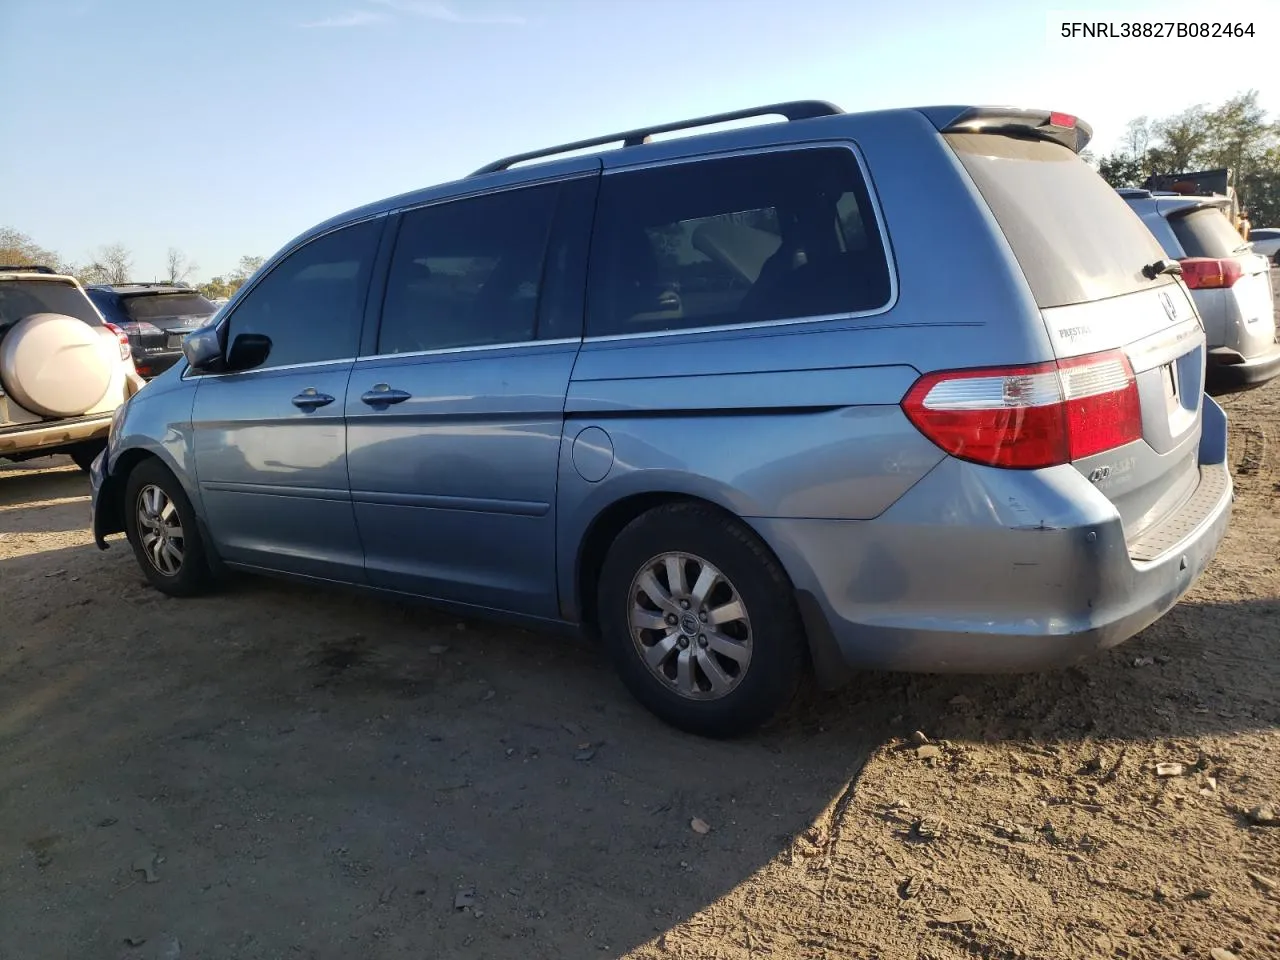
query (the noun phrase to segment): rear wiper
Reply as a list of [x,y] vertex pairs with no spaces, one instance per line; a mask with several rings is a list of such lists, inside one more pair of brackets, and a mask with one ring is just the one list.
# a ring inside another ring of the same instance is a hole
[[1162,275],[1180,275],[1184,272],[1182,266],[1178,261],[1166,258],[1162,258],[1144,266],[1141,271],[1145,277],[1153,280]]

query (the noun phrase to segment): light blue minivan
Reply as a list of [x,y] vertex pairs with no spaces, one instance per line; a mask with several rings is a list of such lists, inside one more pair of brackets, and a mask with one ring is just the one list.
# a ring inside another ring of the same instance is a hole
[[[750,730],[783,707],[807,669],[829,687],[859,668],[965,672],[1035,670],[1070,663],[1127,639],[1167,611],[1211,560],[1228,524],[1232,494],[1223,411],[1204,395],[1205,331],[1177,271],[1139,219],[1078,155],[1091,131],[1073,116],[1045,111],[954,106],[848,114],[827,103],[799,101],[618,134],[501,160],[460,181],[363,206],[313,228],[279,251],[184,348],[185,358],[122,407],[92,475],[95,538],[125,532],[149,581],[170,595],[191,595],[228,567],[352,585],[533,625],[585,629],[605,643],[629,689],[658,716],[689,731],[722,737]],[[650,143],[651,135],[757,116],[784,121]]]

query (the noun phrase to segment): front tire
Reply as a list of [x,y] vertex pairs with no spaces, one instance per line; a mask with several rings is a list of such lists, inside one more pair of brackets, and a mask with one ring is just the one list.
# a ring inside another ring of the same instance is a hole
[[125,489],[125,521],[127,536],[143,573],[155,588],[171,596],[184,597],[196,595],[207,588],[212,578],[194,510],[176,477],[160,461],[149,459],[142,462],[129,474]]
[[735,519],[701,504],[681,503],[655,508],[635,519],[617,536],[606,557],[598,587],[597,606],[599,631],[627,688],[646,708],[673,726],[698,735],[720,738],[746,735],[777,713],[794,697],[805,667],[805,644],[802,624],[785,571],[755,534]]

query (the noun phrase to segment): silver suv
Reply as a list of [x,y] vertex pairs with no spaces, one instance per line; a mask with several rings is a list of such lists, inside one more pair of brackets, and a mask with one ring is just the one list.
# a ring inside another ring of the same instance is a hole
[[1216,395],[1257,387],[1280,375],[1280,354],[1269,262],[1234,230],[1227,213],[1231,201],[1225,197],[1196,197],[1125,188],[1118,191],[1143,220],[1169,257],[1179,262],[1183,282],[1188,287],[1205,327],[1208,346],[1207,388]]
[[[829,104],[801,101],[622,133],[500,160],[459,181],[380,201],[321,223],[281,249],[183,349],[185,358],[129,401],[92,473],[96,539],[125,530],[144,575],[162,592],[188,596],[232,566],[426,599],[454,609],[598,635],[633,694],[659,716],[686,729],[721,736],[752,728],[784,704],[808,667],[829,686],[857,667],[949,671],[1035,670],[1073,662],[1126,640],[1169,609],[1210,561],[1227,527],[1231,502],[1224,412],[1203,394],[1206,340],[1192,301],[1147,228],[1078,154],[1090,129],[1065,113],[956,106],[846,114]],[[659,133],[769,114],[788,121],[649,143]]]
[[128,339],[121,330],[104,321],[75,277],[60,275],[43,266],[0,266],[0,458],[15,461],[66,453],[85,471],[105,446],[113,412],[144,384],[133,366]]

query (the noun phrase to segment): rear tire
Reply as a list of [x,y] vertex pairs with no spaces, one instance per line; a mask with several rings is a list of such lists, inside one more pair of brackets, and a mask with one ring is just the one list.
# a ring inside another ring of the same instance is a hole
[[88,473],[94,460],[106,447],[106,440],[94,440],[82,442],[69,450],[68,454],[75,464],[83,471]]
[[806,666],[804,630],[787,575],[760,539],[740,522],[707,506],[680,502],[650,510],[625,527],[609,549],[598,584],[597,617],[600,633],[627,688],[646,708],[671,725],[694,734],[718,738],[740,736],[757,728],[793,700]]
[[137,465],[129,475],[125,487],[124,516],[127,536],[139,565],[150,583],[163,593],[177,597],[195,596],[207,589],[213,579],[194,510],[177,478],[159,460],[147,459]]

